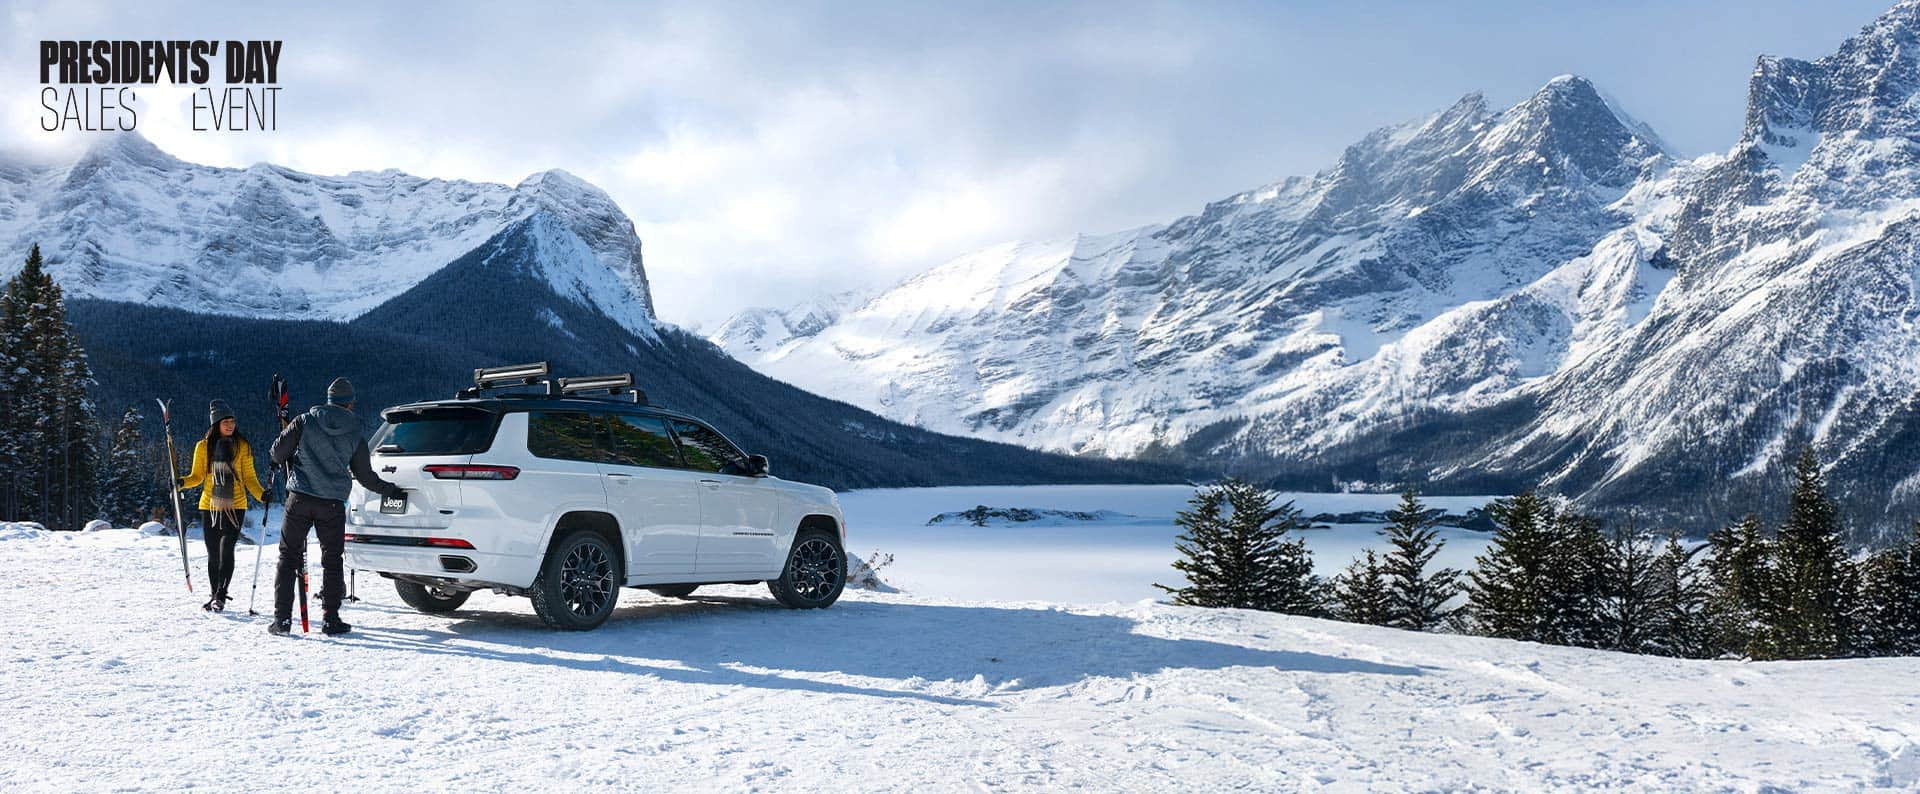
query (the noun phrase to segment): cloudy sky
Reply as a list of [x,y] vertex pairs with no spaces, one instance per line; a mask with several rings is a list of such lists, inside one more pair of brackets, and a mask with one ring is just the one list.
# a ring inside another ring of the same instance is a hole
[[111,5],[65,0],[9,4],[1,24],[0,147],[58,157],[87,145],[88,133],[40,131],[36,42],[41,39],[282,39],[280,130],[270,133],[190,133],[180,119],[186,91],[141,89],[141,131],[162,148],[191,161],[237,167],[264,160],[325,174],[389,167],[428,176],[513,183],[536,171],[559,166],[604,187],[637,223],[663,317],[709,328],[736,310],[845,289],[879,286],[987,244],[1165,222],[1239,190],[1319,169],[1369,129],[1429,113],[1476,89],[1497,105],[1515,102],[1558,73],[1587,75],[1685,155],[1726,149],[1740,129],[1746,81],[1757,53],[1817,58],[1884,10],[1889,0],[1543,3],[1530,2],[1368,3],[685,3],[604,5],[308,4],[270,14],[203,3]]

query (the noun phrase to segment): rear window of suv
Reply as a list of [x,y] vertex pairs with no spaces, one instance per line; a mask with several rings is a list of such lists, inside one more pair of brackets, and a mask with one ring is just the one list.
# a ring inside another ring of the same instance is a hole
[[476,408],[451,406],[387,412],[385,420],[370,444],[372,451],[385,455],[462,455],[483,453],[490,447],[499,418],[496,413]]

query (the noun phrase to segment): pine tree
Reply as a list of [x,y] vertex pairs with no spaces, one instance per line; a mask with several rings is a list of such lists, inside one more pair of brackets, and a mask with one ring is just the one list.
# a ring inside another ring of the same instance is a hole
[[1547,642],[1580,647],[1598,648],[1607,647],[1609,640],[1607,623],[1603,615],[1603,606],[1608,594],[1606,562],[1609,556],[1608,540],[1600,520],[1560,507],[1549,525],[1551,531],[1547,596],[1549,623]]
[[1762,606],[1757,657],[1775,659],[1833,658],[1846,655],[1853,650],[1852,602],[1858,591],[1857,573],[1844,547],[1836,507],[1828,494],[1818,460],[1810,448],[1804,450],[1795,465],[1795,485],[1789,501],[1788,513],[1777,538],[1767,597]]
[[1556,519],[1556,511],[1548,499],[1530,490],[1514,497],[1494,501],[1487,510],[1496,527],[1487,551],[1476,559],[1476,568],[1469,573],[1468,622],[1474,632],[1487,636],[1543,642],[1555,641],[1552,581],[1555,553],[1551,525]]
[[1653,645],[1656,634],[1656,549],[1652,539],[1630,526],[1616,533],[1606,545],[1606,552],[1599,567],[1602,583],[1598,600],[1598,616],[1602,630],[1600,647],[1623,652],[1644,653]]
[[1749,515],[1737,523],[1712,532],[1708,537],[1709,556],[1704,562],[1706,585],[1705,619],[1709,645],[1717,655],[1726,654],[1742,657],[1754,657],[1760,632],[1761,609],[1770,589],[1767,581],[1773,545],[1764,533],[1758,516]]
[[1189,499],[1189,508],[1176,514],[1175,524],[1183,530],[1176,540],[1175,547],[1182,556],[1172,566],[1185,575],[1187,585],[1177,588],[1157,584],[1154,586],[1172,594],[1174,604],[1216,608],[1251,608],[1254,600],[1249,593],[1255,576],[1253,560],[1262,552],[1258,549],[1244,548],[1230,535],[1224,515],[1226,496],[1222,486],[1200,489]]
[[11,366],[0,378],[0,438],[7,438],[4,482],[0,482],[0,504],[10,515],[26,517],[51,525],[77,527],[95,509],[98,425],[90,395],[94,382],[88,359],[67,320],[61,290],[45,270],[39,247],[34,245],[22,269],[7,284],[0,301],[0,328],[5,328],[5,358]]
[[100,451],[97,445],[102,433],[91,393],[96,384],[89,359],[65,317],[64,306],[56,286],[54,292],[53,334],[49,341],[58,365],[55,378],[55,404],[50,412],[55,422],[54,434],[55,447],[48,452],[48,467],[58,473],[51,490],[53,519],[66,527],[78,528],[98,516]]
[[1291,500],[1276,507],[1272,492],[1242,482],[1229,489],[1230,524],[1238,527],[1238,534],[1264,537],[1269,533],[1277,540],[1270,565],[1266,570],[1264,609],[1293,615],[1320,616],[1325,614],[1324,582],[1315,574],[1311,552],[1304,539],[1294,534],[1311,526]]
[[1417,492],[1410,489],[1403,493],[1399,505],[1386,514],[1391,524],[1383,531],[1392,547],[1381,561],[1387,580],[1390,602],[1390,614],[1386,625],[1418,631],[1430,630],[1445,621],[1451,613],[1447,605],[1460,591],[1460,571],[1446,567],[1428,574],[1427,567],[1444,544],[1436,530],[1439,511],[1427,509],[1419,500]]
[[1343,621],[1369,625],[1387,625],[1394,616],[1394,604],[1387,574],[1376,553],[1369,548],[1334,580],[1331,587],[1333,600],[1333,616]]
[[1182,556],[1172,565],[1188,579],[1184,587],[1155,586],[1174,595],[1174,603],[1197,606],[1258,609],[1299,614],[1320,613],[1319,581],[1313,576],[1311,558],[1302,540],[1285,538],[1287,532],[1305,525],[1293,503],[1274,508],[1271,494],[1239,480],[1230,480],[1218,486],[1202,490],[1191,499],[1189,509],[1178,514],[1176,524],[1184,530],[1175,543]]
[[1862,567],[1861,602],[1861,644],[1864,651],[1881,656],[1920,655],[1920,522],[1915,523],[1913,536],[1904,544],[1876,553]]
[[147,446],[142,433],[143,416],[136,407],[127,407],[112,437],[100,483],[100,517],[118,526],[138,526],[144,519],[146,508],[150,502],[150,476],[146,470],[145,451]]
[[1645,652],[1684,658],[1704,658],[1715,654],[1707,613],[1708,580],[1694,556],[1705,546],[1689,548],[1680,541],[1678,534],[1671,534],[1653,562],[1651,626]]
[[34,374],[38,360],[31,344],[29,324],[35,322],[35,308],[40,302],[39,290],[44,276],[39,248],[34,245],[21,272],[8,280],[0,294],[0,365],[0,420],[0,519],[25,519],[33,515],[38,504],[33,488],[38,484],[33,451],[40,448],[41,425],[31,416],[29,398],[37,384]]

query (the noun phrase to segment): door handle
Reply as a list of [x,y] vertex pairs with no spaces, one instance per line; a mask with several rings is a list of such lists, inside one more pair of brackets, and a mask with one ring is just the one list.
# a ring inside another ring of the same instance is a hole
[[722,481],[711,479],[702,479],[698,482],[710,488],[716,488],[722,484]]
[[610,479],[620,482],[627,482],[631,480],[631,475],[620,473],[608,473],[604,475],[609,479]]

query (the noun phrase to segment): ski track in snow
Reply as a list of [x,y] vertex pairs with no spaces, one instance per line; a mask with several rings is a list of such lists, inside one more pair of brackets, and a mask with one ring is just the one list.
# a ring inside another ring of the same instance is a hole
[[[65,534],[20,530],[0,536],[0,625],[10,638],[0,668],[0,787],[8,790],[266,788],[493,790],[562,784],[600,789],[859,790],[1056,789],[1338,791],[1393,789],[1914,789],[1920,786],[1920,659],[1785,663],[1682,661],[1373,628],[1243,611],[1189,609],[1144,601],[1068,607],[851,592],[829,611],[781,610],[760,587],[710,587],[688,602],[627,590],[615,618],[595,633],[546,631],[525,600],[480,593],[454,616],[424,616],[404,607],[385,580],[362,575],[350,637],[273,639],[245,612],[253,549],[240,548],[234,612],[208,617],[180,585],[176,539],[116,530]],[[927,500],[926,516],[951,509],[955,494]],[[203,553],[193,544],[195,586],[205,589]],[[891,490],[876,498],[899,505],[910,493]],[[852,546],[863,545],[854,511]]]

